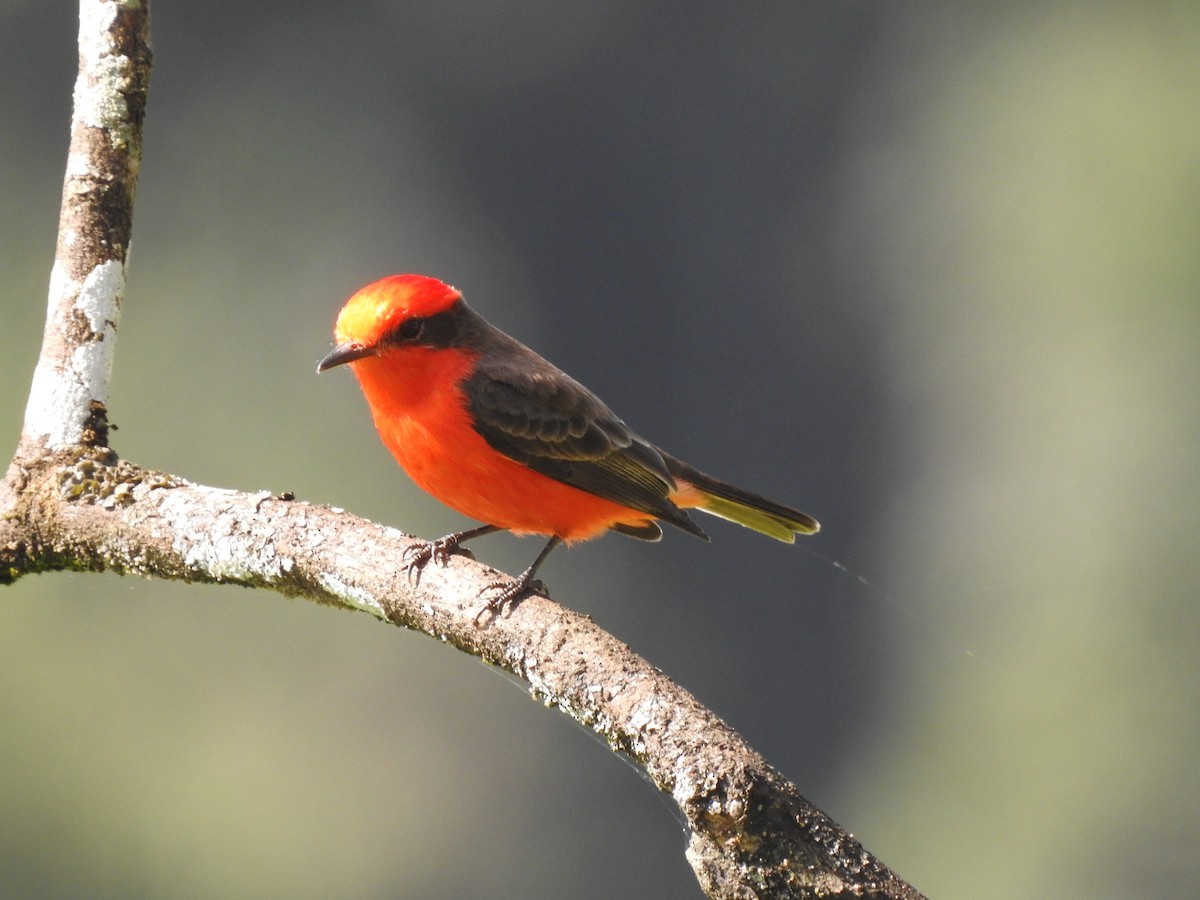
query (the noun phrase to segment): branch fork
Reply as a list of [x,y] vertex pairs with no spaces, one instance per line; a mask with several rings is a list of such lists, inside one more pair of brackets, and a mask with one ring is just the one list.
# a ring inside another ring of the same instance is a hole
[[526,679],[533,694],[597,732],[646,771],[652,782],[675,799],[691,832],[686,855],[708,897],[835,897],[917,898],[921,896],[812,805],[730,727],[662,673],[587,618],[534,594],[476,628],[479,596],[502,575],[464,555],[453,555],[410,580],[403,560],[428,544],[339,509],[313,505],[265,491],[250,493],[207,487],[121,459],[109,446],[108,387],[122,305],[150,65],[148,0],[81,0],[79,72],[55,263],[51,273],[47,320],[20,441],[0,488],[0,585],[30,573],[57,570],[102,571],[187,581],[239,584],[358,611],[436,638]]

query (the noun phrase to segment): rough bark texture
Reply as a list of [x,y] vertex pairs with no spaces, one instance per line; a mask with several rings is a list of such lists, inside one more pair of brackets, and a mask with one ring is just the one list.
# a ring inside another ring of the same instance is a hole
[[125,265],[132,231],[133,207],[141,158],[142,130],[151,64],[148,5],[131,0],[124,2],[85,0],[80,5],[79,70],[75,85],[72,127],[42,350],[31,387],[20,453],[31,454],[33,440],[54,451],[79,444],[104,446],[107,442],[107,393],[125,281]]
[[12,503],[0,523],[0,571],[9,581],[25,573],[58,569],[91,570],[201,582],[235,583],[367,612],[400,626],[421,631],[526,679],[535,695],[586,725],[643,767],[658,787],[674,796],[692,833],[687,855],[706,893],[712,897],[919,896],[811,804],[732,729],[669,678],[588,619],[538,595],[523,600],[514,611],[476,626],[481,591],[503,575],[462,555],[444,565],[430,564],[415,578],[395,564],[414,543],[412,537],[338,510],[261,493],[253,494],[201,486],[121,460],[105,448],[88,448],[14,462],[4,486]]
[[464,556],[428,565],[414,578],[397,564],[414,539],[344,512],[263,493],[252,494],[205,487],[122,460],[107,445],[106,394],[123,289],[150,61],[148,2],[83,0],[75,116],[45,335],[20,443],[0,488],[0,583],[10,583],[25,574],[55,570],[101,570],[186,581],[236,583],[369,613],[397,625],[423,632],[525,678],[536,695],[587,725],[644,768],[657,786],[673,795],[692,831],[687,856],[709,897],[921,897],[809,802],[733,730],[670,679],[589,620],[539,596],[528,597],[509,613],[476,626],[481,590],[504,576]]

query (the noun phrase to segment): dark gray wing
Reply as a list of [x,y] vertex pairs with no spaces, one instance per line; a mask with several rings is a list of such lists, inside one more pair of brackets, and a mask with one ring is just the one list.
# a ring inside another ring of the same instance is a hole
[[[665,521],[705,539],[703,531],[668,498],[675,483],[660,452],[637,435],[594,394],[528,348],[489,325],[475,371],[463,384],[476,431],[496,450],[546,476]],[[649,538],[653,529],[622,528],[623,533]]]

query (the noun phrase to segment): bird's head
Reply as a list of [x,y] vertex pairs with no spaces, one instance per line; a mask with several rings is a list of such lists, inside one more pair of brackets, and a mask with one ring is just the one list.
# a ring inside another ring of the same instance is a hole
[[337,345],[318,365],[317,372],[368,357],[380,355],[388,349],[412,345],[430,345],[438,337],[440,317],[445,319],[462,300],[461,294],[453,287],[432,277],[413,274],[402,274],[385,277],[362,288],[349,299],[339,314],[334,332]]

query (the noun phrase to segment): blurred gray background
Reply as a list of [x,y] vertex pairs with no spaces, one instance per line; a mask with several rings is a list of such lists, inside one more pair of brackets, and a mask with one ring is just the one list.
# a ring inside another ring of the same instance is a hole
[[[155,53],[130,276],[110,407],[122,455],[211,485],[286,491],[432,537],[467,524],[413,488],[381,447],[350,374],[314,375],[340,304],[363,283],[395,271],[427,272],[458,285],[477,309],[595,389],[636,429],[699,467],[812,512],[826,531],[793,549],[713,521],[709,546],[676,531],[655,547],[615,536],[554,556],[544,573],[559,601],[588,613],[699,696],[883,860],[934,898],[1189,896],[1200,886],[1198,555],[1200,408],[1200,8],[1193,4],[787,4],[210,2],[156,4]],[[0,894],[9,897],[696,898],[670,803],[596,740],[472,658],[369,619],[259,592],[60,573],[24,579],[0,598]],[[69,126],[77,21],[73,2],[0,2],[0,298],[6,349],[0,372],[0,425],[14,447],[41,334]],[[515,572],[539,545],[497,536],[473,546],[482,559]]]

